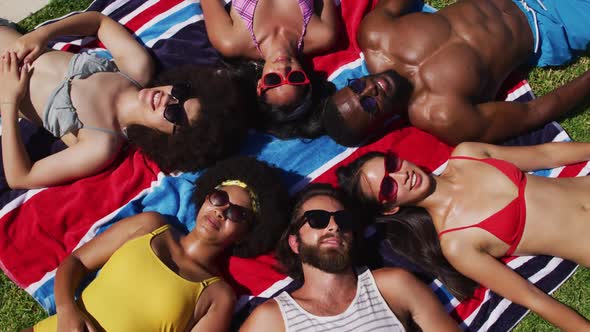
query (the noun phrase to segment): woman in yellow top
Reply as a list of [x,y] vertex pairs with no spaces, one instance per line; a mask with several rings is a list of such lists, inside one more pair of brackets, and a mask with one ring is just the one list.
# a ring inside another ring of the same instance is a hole
[[[275,169],[250,157],[236,157],[218,163],[197,180],[192,201],[199,207],[196,217],[196,227],[187,235],[166,223],[165,217],[155,212],[142,213],[116,223],[106,231],[76,250],[61,263],[57,270],[55,282],[55,297],[57,313],[33,326],[33,331],[223,331],[229,328],[235,300],[234,293],[227,283],[219,279],[218,257],[231,247],[233,254],[245,257],[258,255],[271,249],[285,226],[288,196]],[[100,272],[76,301],[74,294],[84,276],[101,268]]]

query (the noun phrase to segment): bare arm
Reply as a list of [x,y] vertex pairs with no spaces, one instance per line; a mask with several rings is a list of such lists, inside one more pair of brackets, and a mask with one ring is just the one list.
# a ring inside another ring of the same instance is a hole
[[3,117],[1,142],[2,140],[2,154],[6,179],[9,186],[14,189],[19,188],[37,188],[57,185],[95,174],[111,163],[121,145],[120,139],[106,133],[98,132],[80,132],[78,136],[79,142],[59,152],[32,163],[21,138],[16,111],[8,117]]
[[480,158],[493,158],[505,160],[513,163],[522,170],[527,171],[558,167],[583,161],[590,160],[590,143],[582,142],[554,142],[530,146],[501,146],[483,143],[468,142],[459,144],[453,152],[454,155],[470,156]]
[[202,0],[201,4],[208,36],[213,46],[221,53],[225,56],[230,57],[242,55],[243,48],[239,47],[239,44],[251,41],[241,41],[238,39],[239,35],[236,31],[236,27],[228,12],[227,13],[221,0]]
[[200,332],[217,331],[221,332],[226,331],[229,329],[235,303],[235,296],[233,291],[229,285],[222,281],[220,281],[208,287],[207,291],[212,292],[209,294],[212,301],[205,314],[201,316],[197,323],[192,327],[191,332]]
[[372,272],[379,290],[390,307],[394,311],[408,313],[402,316],[410,316],[416,324],[420,327],[422,331],[460,331],[457,324],[446,312],[439,301],[434,294],[426,285],[416,278],[410,273],[402,269],[394,268],[383,268]]
[[510,102],[491,102],[474,105],[468,100],[459,96],[429,96],[429,105],[426,105],[425,110],[414,115],[410,114],[410,119],[414,125],[433,134],[450,144],[456,144],[467,141],[497,142],[531,130],[558,118],[580,105],[590,96],[590,70],[581,76],[543,96],[526,103]]
[[511,301],[524,306],[530,309],[552,324],[565,331],[581,331],[590,329],[590,323],[570,308],[554,299],[537,288],[527,280],[483,250],[477,250],[472,247],[467,247],[459,244],[455,241],[449,240],[441,243],[445,255],[451,264],[461,273]]
[[246,332],[250,331],[255,332],[261,332],[265,331],[272,332],[278,332],[285,331],[285,325],[280,310],[276,301],[271,299],[270,299],[256,308],[250,315],[241,327],[240,331]]
[[[116,250],[129,240],[133,238],[150,232],[163,224],[163,219],[158,213],[144,213],[123,220],[113,225],[107,230],[79,248],[63,260],[56,272],[55,283],[55,299],[58,318],[58,325],[69,330],[84,320],[84,315],[75,302],[75,292],[83,278],[91,272],[96,270],[103,266]],[[87,319],[84,324],[92,326]]]
[[305,53],[311,53],[328,50],[336,43],[338,35],[338,17],[334,0],[323,0],[322,3],[321,12],[320,16],[313,15],[309,23],[307,30],[304,49]]
[[19,59],[29,62],[33,61],[41,54],[49,40],[58,36],[67,35],[96,35],[111,53],[119,69],[143,85],[149,84],[155,71],[154,63],[146,50],[121,24],[98,12],[86,12],[71,16],[40,28],[19,38],[13,48],[17,51]]

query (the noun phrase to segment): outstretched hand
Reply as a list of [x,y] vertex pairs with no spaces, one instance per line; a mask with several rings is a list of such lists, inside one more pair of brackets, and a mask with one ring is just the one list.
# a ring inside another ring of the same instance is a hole
[[18,61],[17,54],[12,51],[5,51],[0,58],[0,105],[5,104],[14,104],[18,105],[27,92],[31,69],[30,65],[28,63],[20,66]]

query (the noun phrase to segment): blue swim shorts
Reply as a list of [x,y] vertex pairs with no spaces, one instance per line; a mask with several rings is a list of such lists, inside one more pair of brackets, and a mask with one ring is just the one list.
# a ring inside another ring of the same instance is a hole
[[590,0],[513,0],[525,14],[529,22],[537,48],[530,61],[533,66],[553,66],[565,64],[581,53],[587,50],[590,43]]

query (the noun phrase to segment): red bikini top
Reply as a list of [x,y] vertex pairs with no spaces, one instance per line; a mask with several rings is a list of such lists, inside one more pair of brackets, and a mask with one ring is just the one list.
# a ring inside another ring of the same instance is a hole
[[526,204],[524,196],[524,192],[527,180],[524,172],[523,172],[512,163],[502,160],[490,158],[481,159],[463,156],[454,156],[449,159],[458,159],[473,160],[483,162],[492,166],[504,173],[518,188],[518,196],[503,208],[479,223],[467,226],[453,228],[445,230],[439,233],[439,238],[446,233],[468,228],[476,227],[485,230],[498,238],[510,246],[505,255],[510,256],[516,249],[522,237],[524,230],[526,215]]

